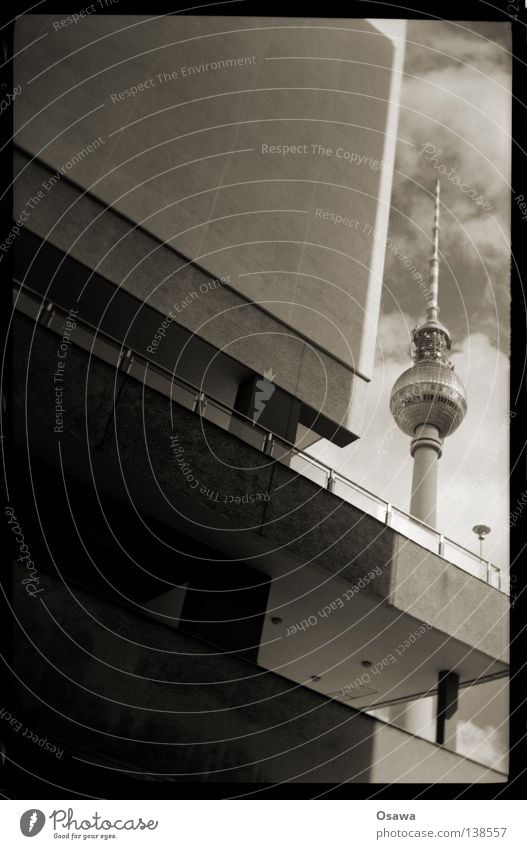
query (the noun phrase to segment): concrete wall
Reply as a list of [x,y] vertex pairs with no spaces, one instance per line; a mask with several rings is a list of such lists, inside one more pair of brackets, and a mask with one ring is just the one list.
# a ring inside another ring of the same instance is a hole
[[[57,559],[53,571],[66,562],[66,578],[94,587],[85,570],[85,544],[103,576],[101,593],[116,585],[125,599],[138,604],[167,590],[167,583],[187,581],[176,539],[167,539],[165,553],[146,538],[139,561],[146,577],[129,567],[124,553],[113,554],[101,538],[109,535],[98,512],[88,521],[83,500],[67,484],[68,502],[55,492],[43,471],[15,494],[15,504],[25,526],[44,592],[34,600],[21,587],[17,613],[44,655],[38,658],[18,639],[17,662],[24,681],[79,722],[99,730],[69,729],[23,696],[22,711],[36,716],[46,732],[72,745],[77,738],[88,753],[148,769],[188,772],[216,770],[226,780],[259,781],[294,780],[436,780],[488,780],[495,775],[425,743],[394,731],[300,684],[274,675],[252,666],[247,685],[203,688],[191,700],[190,689],[165,683],[174,680],[192,680],[205,669],[225,676],[221,681],[240,681],[240,661],[191,642],[190,638],[76,588],[71,596],[50,577],[48,546],[37,545],[39,523],[28,533],[32,498],[49,500],[53,523],[41,522]],[[490,654],[503,651],[503,633],[493,620],[505,597],[489,587],[478,615],[488,623],[487,633],[453,617],[443,619],[429,595],[432,565],[443,586],[445,608],[459,590],[459,571],[359,510],[219,428],[134,379],[72,346],[66,359],[64,433],[54,433],[55,399],[52,380],[60,337],[38,325],[32,342],[32,321],[19,317],[16,323],[17,444],[41,455],[62,482],[61,468],[100,494],[108,493],[140,511],[129,519],[139,526],[149,516],[167,524],[154,532],[163,538],[179,527],[220,552],[221,569],[230,570],[229,553],[268,575],[286,575],[291,565],[327,578],[326,596],[330,599],[375,567],[379,572],[357,598],[357,604],[374,606],[386,617],[401,620],[401,614],[436,625],[429,635],[455,634],[467,669],[471,643]],[[193,481],[179,470],[169,437],[178,434]],[[211,498],[210,494],[269,493],[270,500],[240,501]],[[204,754],[197,728],[223,740]],[[367,614],[365,642],[387,629]],[[464,573],[466,598],[480,594],[481,582]],[[144,756],[143,746],[120,738],[157,740],[162,747]],[[323,660],[324,671],[353,649],[333,647],[333,657]],[[298,619],[320,606],[320,591],[308,599]],[[79,511],[90,533],[71,525],[69,510]],[[45,658],[58,658],[69,683],[51,670]],[[127,552],[131,533],[121,521],[116,529]],[[189,742],[176,759],[169,743],[175,739]],[[429,641],[420,639],[418,666],[423,668]],[[66,635],[61,636],[42,603],[62,622]],[[302,595],[304,576],[299,571],[295,596]],[[396,637],[391,636],[376,652],[380,658]],[[97,622],[108,623],[119,637],[100,630]],[[76,598],[81,598],[89,614],[79,615]],[[206,712],[225,711],[216,724]],[[186,656],[187,651],[201,655],[199,665]],[[186,717],[188,705],[202,713]],[[414,625],[399,621],[402,634]],[[361,619],[356,604],[348,615]],[[162,711],[186,711],[168,718]],[[429,556],[425,573],[418,564]],[[263,709],[255,713],[254,696]]]
[[[25,16],[16,24],[16,80],[23,87],[15,102],[16,143],[58,173],[63,173],[83,189],[201,264],[211,275],[229,278],[229,286],[286,325],[270,330],[262,318],[232,340],[224,323],[215,322],[218,345],[234,345],[234,356],[241,356],[256,372],[271,368],[283,386],[323,381],[324,362],[320,360],[318,349],[368,380],[373,365],[395,144],[399,74],[404,46],[404,23],[394,40],[369,21],[176,16],[156,20],[121,16],[86,16],[80,25],[60,27],[53,16]],[[27,225],[33,229],[42,215],[51,240],[58,239],[50,200],[58,186],[43,187],[44,199],[32,210]],[[353,394],[352,380],[329,376],[329,394],[344,396],[347,404]],[[243,59],[234,67],[207,67],[207,64]],[[99,246],[89,257],[90,265],[100,258]],[[333,403],[347,417],[341,396]],[[18,197],[23,208],[30,196],[26,191]],[[167,288],[167,300],[174,280],[156,284]],[[297,340],[297,333],[316,347],[310,348]],[[130,253],[141,263],[138,246]],[[144,87],[130,97],[131,86]]]
[[19,580],[20,568],[14,568],[15,606],[18,623],[14,663],[23,683],[18,688],[17,711],[39,734],[48,736],[85,759],[181,780],[231,782],[452,782],[503,781],[506,777],[352,710],[231,655],[219,654],[193,639],[72,586],[67,587],[48,574],[41,575],[41,600],[29,598]]
[[407,542],[403,537],[398,535],[396,555],[394,561],[392,603],[397,606],[402,602],[409,613],[464,641],[469,635],[472,644],[507,663],[509,655],[509,601],[508,597],[483,581],[475,579],[463,570],[450,565],[434,554]]
[[[39,430],[31,425],[32,416],[37,415],[51,435],[57,425],[56,407],[59,397],[55,393],[55,388],[62,388],[63,393],[60,399],[65,411],[63,418],[64,432],[76,437],[81,445],[99,445],[103,440],[112,420],[114,399],[122,382],[122,375],[112,366],[94,357],[90,359],[84,351],[74,345],[70,346],[67,358],[62,361],[59,357],[60,336],[15,313],[13,324],[13,400],[15,405],[28,418],[23,429],[30,441],[39,435]],[[63,376],[62,384],[54,381],[56,373]],[[63,372],[58,371],[63,362],[67,364]],[[60,433],[56,433],[55,440],[60,439]]]
[[[201,287],[210,285],[211,277],[166,245],[114,213],[94,198],[82,194],[66,180],[60,180],[46,196],[45,203],[35,207],[26,223],[28,230],[124,289],[159,312],[159,325],[170,311],[175,314],[174,304],[181,304],[193,292],[199,296],[177,314],[177,323],[199,336],[243,365],[261,374],[272,367],[275,384],[324,416],[334,425],[325,434],[329,439],[336,428],[345,429],[349,440],[362,433],[366,381],[342,363],[298,335],[291,333],[288,327],[225,285],[211,287],[203,295]],[[15,203],[15,218],[22,212],[28,198],[35,196],[50,177],[51,171],[19,154],[14,158],[17,175],[14,187]],[[175,351],[168,368],[176,368],[179,351]],[[32,266],[40,273],[41,263],[38,253]],[[59,264],[48,271],[50,283]],[[72,297],[64,306],[68,310],[76,300]],[[15,253],[20,247],[15,243]]]

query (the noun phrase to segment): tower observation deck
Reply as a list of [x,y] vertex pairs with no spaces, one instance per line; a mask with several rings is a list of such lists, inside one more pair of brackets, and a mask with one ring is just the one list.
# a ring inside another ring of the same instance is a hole
[[430,262],[430,279],[425,322],[414,329],[412,335],[413,365],[398,378],[393,387],[390,402],[390,410],[399,428],[412,439],[410,451],[414,462],[410,510],[412,515],[431,526],[436,526],[437,482],[437,465],[442,453],[443,440],[461,425],[467,410],[466,392],[448,357],[451,347],[451,338],[448,329],[438,321],[439,240],[440,184],[437,180],[435,195],[435,208],[433,230],[433,250]]

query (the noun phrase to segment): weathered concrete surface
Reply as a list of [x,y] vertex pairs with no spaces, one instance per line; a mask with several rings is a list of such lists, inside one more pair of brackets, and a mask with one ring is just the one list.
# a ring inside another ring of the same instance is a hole
[[20,569],[15,567],[14,579],[16,611],[20,624],[16,639],[14,666],[24,683],[18,690],[17,710],[37,731],[89,760],[171,777],[177,780],[250,782],[431,782],[500,782],[504,776],[382,723],[230,655],[218,653],[184,635],[73,586],[69,590],[49,574],[41,576],[41,601],[28,597],[20,582]]
[[[70,344],[65,351],[60,350],[61,337],[15,311],[13,323],[13,372],[14,404],[23,410],[27,408],[27,419],[25,425],[30,435],[32,431],[32,415],[36,414],[48,424],[51,432],[62,423],[64,431],[78,438],[81,444],[99,445],[112,418],[114,400],[121,384],[121,375],[109,364],[88,355],[74,344]],[[60,400],[65,410],[58,421],[56,405]],[[61,397],[54,394],[57,388],[63,390]],[[62,377],[62,381],[53,380],[56,374]],[[74,331],[71,336],[72,343],[76,337]],[[61,360],[59,353],[65,355]],[[57,430],[57,439],[61,436]]]
[[[217,275],[231,274],[234,289],[286,323],[293,336],[298,332],[366,376],[371,376],[382,278],[382,259],[393,164],[398,95],[392,85],[394,68],[404,49],[404,22],[400,22],[395,40],[386,35],[386,28],[364,20],[312,20],[233,17],[184,15],[160,19],[130,16],[124,28],[121,16],[88,16],[81,27],[53,28],[53,16],[24,17],[16,26],[16,79],[33,81],[15,103],[15,131],[20,144],[55,170],[74,160],[66,172],[76,183],[144,227]],[[135,96],[115,96],[146,79],[152,81]],[[76,154],[97,138],[103,141],[78,161]],[[320,212],[339,214],[344,224],[323,218]],[[284,61],[284,57],[314,57],[306,61]],[[36,39],[45,30],[48,38]]]
[[[227,284],[210,289],[203,295],[199,287],[210,282],[211,276],[150,234],[137,227],[88,194],[84,195],[66,180],[60,180],[46,196],[46,204],[35,207],[27,224],[31,232],[44,239],[159,311],[159,322],[193,291],[201,295],[177,315],[178,323],[259,374],[272,367],[276,384],[332,421],[336,430],[340,426],[357,437],[362,433],[363,397],[366,381],[326,351],[304,339],[258,304],[249,302]],[[51,173],[49,169],[17,153],[14,163],[18,173],[14,188],[14,212],[22,210],[28,197],[34,196]]]
[[269,458],[239,440],[229,432],[215,426],[176,404],[171,404],[169,398],[154,391],[134,380],[127,380],[116,405],[115,420],[103,446],[105,454],[115,457],[118,449],[125,476],[127,470],[139,472],[155,481],[167,498],[179,494],[187,501],[189,517],[196,514],[196,505],[202,504],[227,517],[241,528],[257,530],[263,522],[272,482],[274,464]]
[[[166,493],[185,491],[194,504],[201,503],[221,512],[237,525],[259,533],[264,539],[293,553],[304,563],[317,566],[352,583],[379,566],[382,573],[368,585],[367,592],[384,599],[394,607],[432,624],[445,633],[464,641],[492,657],[507,661],[507,597],[499,591],[424,549],[395,531],[329,492],[225,432],[174,403],[170,412],[168,400],[137,384],[128,383],[121,395],[116,410],[119,451],[130,465],[148,476],[154,475],[166,488]],[[248,505],[214,503],[196,488],[190,489],[187,481],[170,459],[170,427],[181,436],[185,457],[195,477],[208,488],[226,493],[269,491],[270,500]],[[108,437],[104,450],[113,452],[113,437]],[[148,453],[146,457],[142,421],[146,428]]]
[[[201,525],[215,528],[214,514],[218,516],[217,526],[239,536],[238,555],[244,557],[256,537],[271,550],[293,556],[299,563],[312,565],[352,584],[372,569],[382,570],[363,592],[421,620],[493,658],[507,662],[507,596],[428,551],[388,527],[232,435],[130,377],[124,377],[113,415],[112,369],[92,358],[94,383],[88,382],[89,414],[94,443],[105,433],[101,453],[120,465],[120,476],[139,475],[152,483],[157,497],[189,524],[190,534],[199,534]],[[29,408],[53,427],[54,399],[51,371],[55,343],[48,332],[39,330],[44,345],[31,375],[36,391]],[[81,446],[85,441],[85,354],[71,347],[71,388],[65,425]],[[171,438],[178,437],[177,454]]]
[[392,604],[397,607],[403,605],[407,612],[462,641],[467,641],[493,657],[507,663],[509,654],[509,598],[485,582],[452,565],[429,551],[408,541],[398,533],[392,578]]

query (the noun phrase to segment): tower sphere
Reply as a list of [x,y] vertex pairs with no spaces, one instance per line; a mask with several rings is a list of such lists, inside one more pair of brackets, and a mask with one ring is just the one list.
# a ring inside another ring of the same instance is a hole
[[390,410],[399,428],[409,436],[414,436],[416,428],[420,425],[432,425],[438,428],[440,439],[454,433],[464,419],[467,409],[466,392],[460,379],[449,364],[439,361],[420,360],[408,369],[398,378],[393,387],[390,402]]
[[[436,428],[438,440],[442,440],[457,429],[463,420],[468,409],[465,389],[448,358],[451,347],[451,338],[448,329],[438,320],[439,248],[440,185],[438,180],[436,187],[433,233],[433,250],[430,262],[430,274],[429,293],[425,321],[413,330],[412,335],[414,364],[403,373],[393,385],[390,402],[390,410],[399,428],[410,437],[415,437],[417,428],[421,426]],[[423,447],[429,445],[423,436]],[[436,449],[440,457],[440,441]],[[415,450],[415,439],[412,444]]]

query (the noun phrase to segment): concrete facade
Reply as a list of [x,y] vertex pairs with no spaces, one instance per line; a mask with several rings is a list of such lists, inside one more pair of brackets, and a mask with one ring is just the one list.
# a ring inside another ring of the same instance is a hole
[[[77,477],[120,499],[132,498],[138,509],[223,552],[225,570],[234,562],[244,562],[272,581],[257,663],[324,694],[347,702],[352,694],[358,707],[370,707],[395,699],[415,697],[434,688],[439,670],[452,663],[459,669],[463,686],[477,679],[505,675],[507,668],[507,596],[421,547],[399,533],[236,437],[228,421],[219,427],[183,407],[134,378],[85,356],[68,362],[70,386],[89,384],[100,399],[99,408],[84,408],[84,397],[69,391],[65,433],[42,435],[54,420],[53,396],[41,390],[54,364],[56,335],[39,327],[25,393],[19,396],[20,433],[27,433],[31,452],[48,462],[53,460],[60,440],[62,463]],[[420,638],[411,653],[377,675],[372,693],[349,692],[348,685],[361,675],[364,658],[378,663],[417,629]],[[298,656],[298,639],[287,639],[287,630],[348,591],[369,574],[367,586],[315,630],[302,635],[303,652]],[[30,321],[21,318],[17,321],[21,369],[28,358],[31,342]],[[81,445],[87,436],[92,448],[90,459],[82,461]],[[25,396],[33,414],[27,422],[21,408]],[[321,668],[325,671],[320,685],[308,679]],[[180,453],[187,464],[184,475],[177,466]],[[279,629],[270,622],[275,611],[282,619]],[[111,481],[122,478],[126,495]],[[26,378],[23,370],[16,381],[22,386]],[[173,438],[177,438],[178,453],[174,454]],[[150,595],[163,595],[162,587]]]
[[[67,190],[56,183],[68,177],[84,192],[123,215],[131,222],[211,275],[228,281],[229,294],[192,311],[197,333],[260,373],[272,368],[279,386],[302,397],[310,391],[328,406],[332,421],[359,436],[362,392],[373,365],[396,133],[398,94],[404,44],[404,24],[344,21],[300,23],[296,20],[175,16],[154,20],[105,16],[86,17],[82,27],[57,28],[55,18],[26,15],[16,26],[18,50],[45,30],[49,36],[18,56],[15,73],[23,88],[15,104],[16,140],[21,149],[47,166],[51,177],[44,180],[45,202],[32,212],[27,226],[79,258],[88,251],[90,263],[116,276],[120,252],[138,238],[126,262],[136,259],[131,277],[120,277],[118,283],[136,293],[139,281],[148,277],[146,297],[162,311],[172,304],[178,286],[189,291],[189,267],[168,257],[166,274],[149,275],[144,232],[114,246],[119,228],[112,224],[110,237],[99,234],[106,221],[93,221],[83,201],[59,220],[55,212]],[[34,176],[16,180],[20,208],[43,181]]]
[[[296,782],[427,782],[433,774],[439,781],[503,782],[503,775],[368,717],[247,663],[232,655],[210,653],[210,648],[174,630],[149,621],[76,587],[66,588],[56,579],[46,574],[43,604],[29,604],[23,589],[17,584],[20,630],[25,629],[31,640],[20,637],[15,657],[17,668],[26,670],[19,703],[24,716],[38,715],[38,731],[72,750],[81,762],[98,763],[149,773],[153,780],[259,783]],[[45,658],[61,656],[60,669],[54,669]],[[123,654],[122,638],[129,642],[129,650]],[[71,713],[76,723],[62,721]],[[79,628],[79,612],[85,624]],[[79,704],[79,688],[85,696]],[[192,687],[181,682],[196,682]]]

